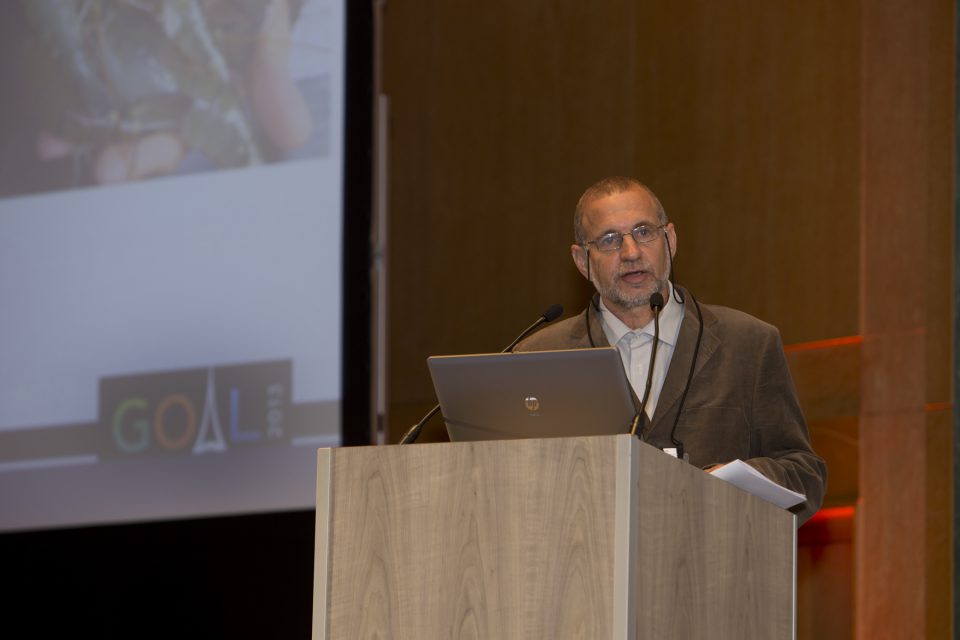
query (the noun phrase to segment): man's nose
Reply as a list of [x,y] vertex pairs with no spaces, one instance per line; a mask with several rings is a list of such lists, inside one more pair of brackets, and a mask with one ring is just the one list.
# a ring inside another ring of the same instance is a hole
[[641,255],[641,244],[634,238],[632,234],[624,234],[622,244],[620,251],[621,258],[628,259],[633,259]]

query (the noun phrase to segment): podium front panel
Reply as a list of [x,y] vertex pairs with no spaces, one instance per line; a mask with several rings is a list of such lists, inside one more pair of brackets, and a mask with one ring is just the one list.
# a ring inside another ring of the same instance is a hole
[[333,450],[329,492],[330,550],[326,589],[325,638],[611,638],[613,619],[616,492],[615,437],[499,441]]

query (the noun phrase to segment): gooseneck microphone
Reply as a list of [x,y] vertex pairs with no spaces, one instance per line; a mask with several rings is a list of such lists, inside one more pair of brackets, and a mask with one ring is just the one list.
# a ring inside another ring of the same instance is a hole
[[631,435],[636,435],[637,428],[640,420],[644,414],[646,404],[649,398],[652,384],[652,379],[659,338],[659,314],[665,303],[663,296],[660,292],[655,292],[650,296],[649,303],[653,312],[654,326],[654,335],[644,392],[637,414],[635,416],[631,426]]
[[[544,324],[551,322],[561,316],[563,312],[563,307],[559,304],[553,304],[545,310],[537,320],[528,327],[514,340],[504,349],[500,353],[507,353],[512,351],[518,343],[539,327]],[[417,423],[406,432],[399,442],[399,444],[409,444],[415,442],[426,423],[441,409],[438,403]],[[660,297],[662,307],[662,296],[661,299]]]
[[543,312],[543,314],[532,324],[528,327],[512,342],[500,353],[506,353],[511,352],[518,343],[536,329],[542,325],[551,322],[559,317],[563,312],[563,307],[559,304],[553,304]]

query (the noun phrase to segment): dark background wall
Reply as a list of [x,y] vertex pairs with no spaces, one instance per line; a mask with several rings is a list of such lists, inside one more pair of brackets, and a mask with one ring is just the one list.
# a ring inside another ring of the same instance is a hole
[[677,275],[703,300],[741,308],[779,326],[787,344],[858,334],[860,113],[860,13],[857,3],[669,3],[604,2],[492,2],[481,7],[442,2],[391,2],[386,9],[384,89],[391,99],[390,319],[396,331],[390,344],[390,423],[407,424],[432,403],[424,359],[429,354],[498,349],[551,302],[561,301],[571,314],[581,310],[589,293],[569,260],[573,205],[584,188],[605,174],[637,175],[657,192],[678,229]]
[[314,512],[289,513],[5,534],[0,537],[0,565],[4,577],[2,630],[5,637],[42,638],[73,637],[112,638],[308,638],[311,632]]

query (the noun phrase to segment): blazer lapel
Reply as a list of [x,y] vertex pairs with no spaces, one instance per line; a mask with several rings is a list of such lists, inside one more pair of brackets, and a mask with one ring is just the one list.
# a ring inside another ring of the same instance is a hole
[[[679,401],[687,382],[689,371],[694,354],[700,322],[690,294],[684,290],[688,300],[685,306],[684,317],[679,333],[677,345],[672,357],[657,404],[650,431],[654,431],[662,420],[663,416],[668,415]],[[716,323],[716,316],[701,303],[704,327],[692,383],[696,385],[696,377],[718,348],[720,341],[711,327]]]
[[605,347],[610,346],[603,328],[601,320],[601,313],[595,306],[594,308],[592,301],[588,303],[588,307],[581,315],[585,315],[585,321],[575,325],[575,332],[570,335],[573,344],[572,348],[579,349],[597,347]]

